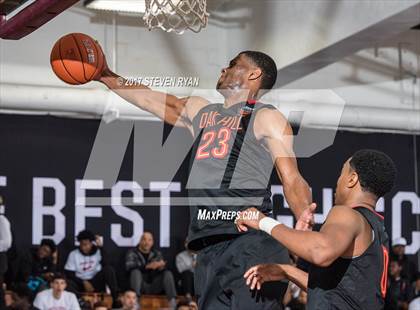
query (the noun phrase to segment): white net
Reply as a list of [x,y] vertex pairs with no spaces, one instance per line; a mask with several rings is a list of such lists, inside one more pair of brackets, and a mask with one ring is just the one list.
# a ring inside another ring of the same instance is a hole
[[174,32],[181,35],[185,30],[189,29],[196,33],[198,32],[207,25],[209,13],[207,11],[206,0],[146,0],[146,11],[143,18],[149,30],[156,28],[160,28],[167,32]]

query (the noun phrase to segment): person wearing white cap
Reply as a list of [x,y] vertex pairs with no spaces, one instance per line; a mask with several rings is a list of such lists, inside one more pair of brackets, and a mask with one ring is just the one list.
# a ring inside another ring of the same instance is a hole
[[403,246],[404,248],[407,244],[407,242],[405,238],[404,237],[400,237],[395,239],[392,241],[392,246],[394,247],[399,246]]
[[405,253],[405,248],[407,245],[407,240],[403,237],[393,239],[392,246],[391,259],[399,261],[402,267],[401,276],[405,278],[411,282],[413,282],[415,279],[417,268],[415,263],[409,259],[409,258]]

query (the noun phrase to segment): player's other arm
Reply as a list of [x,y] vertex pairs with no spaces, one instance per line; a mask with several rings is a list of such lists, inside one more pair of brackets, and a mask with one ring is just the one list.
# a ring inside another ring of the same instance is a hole
[[[343,206],[337,206],[332,208],[324,224],[319,232],[309,231],[297,231],[279,223],[272,228],[271,233],[272,237],[280,242],[293,253],[311,263],[322,267],[326,267],[330,265],[338,258],[344,255],[353,243],[360,232],[362,227],[360,219],[351,208]],[[254,219],[250,220],[241,216],[236,222],[239,230],[247,230],[247,226],[256,229],[260,229],[260,221],[267,217],[254,208],[243,211],[245,212],[252,211],[259,213],[259,220]]]
[[266,282],[275,281],[280,281],[286,279],[290,280],[302,289],[307,291],[308,279],[308,273],[294,266],[286,264],[261,264],[252,267],[245,272],[244,277],[246,280],[246,284],[252,289],[261,289],[262,284]]
[[299,171],[293,148],[293,134],[292,129],[286,118],[278,110],[262,109],[256,116],[255,122],[257,126],[255,130],[257,138],[262,138],[265,144],[269,150],[273,159],[277,173],[282,183],[284,191],[285,197],[293,213],[298,220],[302,213],[312,203],[312,197],[310,189],[307,183],[302,176]]
[[100,76],[95,79],[99,81],[107,86],[111,90],[122,98],[136,106],[155,115],[159,118],[172,125],[189,128],[191,131],[191,121],[201,108],[209,103],[208,101],[200,97],[195,97],[179,98],[173,95],[167,94],[162,92],[154,91],[148,87],[142,84],[134,85],[129,86],[125,79],[110,70],[105,63],[105,67]]

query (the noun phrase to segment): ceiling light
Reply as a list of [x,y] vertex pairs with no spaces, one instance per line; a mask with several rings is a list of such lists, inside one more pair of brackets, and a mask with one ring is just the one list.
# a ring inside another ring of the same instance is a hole
[[91,9],[109,11],[119,12],[136,13],[142,14],[146,12],[146,7],[145,0],[85,0],[84,4],[87,8]]

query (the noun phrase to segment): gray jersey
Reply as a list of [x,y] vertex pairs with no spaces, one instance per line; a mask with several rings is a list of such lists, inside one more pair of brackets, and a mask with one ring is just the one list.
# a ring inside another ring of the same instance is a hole
[[262,141],[257,140],[254,134],[254,119],[257,110],[264,108],[275,109],[272,105],[250,102],[236,104],[227,109],[221,104],[210,104],[201,109],[192,121],[195,135],[195,142],[193,146],[189,180],[187,185],[190,204],[190,213],[191,219],[188,240],[189,249],[198,250],[228,236],[234,237],[238,232],[234,224],[234,220],[238,211],[254,206],[267,215],[272,211],[271,194],[269,187],[269,182],[273,166],[272,158]]

